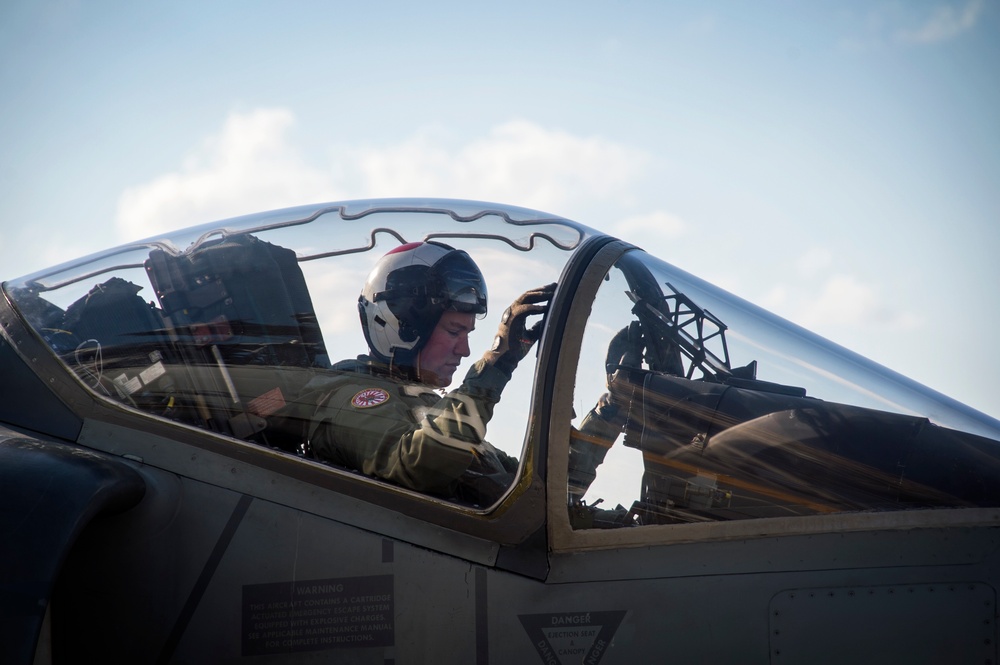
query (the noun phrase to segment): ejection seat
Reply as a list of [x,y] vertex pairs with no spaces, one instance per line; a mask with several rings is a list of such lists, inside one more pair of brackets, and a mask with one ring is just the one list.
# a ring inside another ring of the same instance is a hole
[[151,252],[145,266],[176,349],[191,373],[193,386],[197,386],[196,407],[205,427],[286,449],[283,443],[269,441],[265,432],[268,418],[299,392],[311,376],[311,368],[328,365],[324,343],[306,283],[293,251],[244,234],[209,240],[191,252],[175,255],[158,248]]

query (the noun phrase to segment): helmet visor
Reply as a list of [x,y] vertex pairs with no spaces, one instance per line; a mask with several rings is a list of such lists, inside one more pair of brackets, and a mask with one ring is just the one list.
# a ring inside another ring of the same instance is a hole
[[451,253],[433,266],[441,285],[441,304],[448,310],[477,314],[477,318],[483,318],[487,312],[488,293],[485,281],[480,271],[468,254],[460,250]]

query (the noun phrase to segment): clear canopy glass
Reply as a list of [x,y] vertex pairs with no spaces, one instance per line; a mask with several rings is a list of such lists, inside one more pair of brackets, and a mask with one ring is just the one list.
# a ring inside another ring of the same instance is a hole
[[[491,303],[469,340],[473,360],[491,347],[505,307],[524,291],[555,281],[560,311],[547,314],[550,327],[570,319],[586,325],[550,331],[546,348],[528,355],[507,386],[488,426],[489,443],[515,460],[524,458],[530,423],[544,423],[556,404],[572,403],[571,441],[547,441],[566,455],[567,499],[574,527],[625,526],[853,511],[1000,505],[1000,423],[829,342],[637,249],[623,249],[612,268],[586,264],[582,248],[613,240],[575,222],[530,210],[475,202],[407,199],[343,202],[264,213],[211,224],[135,243],[4,283],[4,291],[26,321],[77,379],[96,395],[137,412],[308,458],[308,435],[287,427],[287,413],[297,405],[307,413],[317,380],[338,374],[337,361],[367,352],[359,320],[358,295],[375,262],[388,251],[410,242],[436,240],[467,252],[483,271]],[[527,368],[539,358],[554,367],[570,356],[576,364],[574,385],[556,385],[549,402],[533,400],[543,368]],[[599,280],[596,298],[580,289],[581,282]]]
[[[296,403],[314,397],[316,382],[342,373],[335,363],[368,353],[359,317],[359,294],[375,262],[387,252],[408,243],[433,240],[464,251],[480,266],[492,299],[487,318],[477,321],[469,340],[474,360],[491,345],[504,307],[525,290],[558,281],[562,267],[591,231],[567,220],[513,207],[460,201],[386,200],[337,203],[265,213],[214,223],[121,247],[6,283],[4,288],[26,320],[84,385],[99,396],[151,415],[309,458],[308,428],[288,428],[289,412],[307,413],[320,405]],[[516,460],[521,455],[533,386],[533,371],[522,366],[506,389],[489,428],[490,444]],[[403,418],[418,419],[415,408]]]
[[629,526],[915,508],[993,506],[1000,504],[1000,429],[995,421],[787,322],[638,250],[623,255],[602,280],[583,338],[577,373],[568,473],[571,522],[576,528]]

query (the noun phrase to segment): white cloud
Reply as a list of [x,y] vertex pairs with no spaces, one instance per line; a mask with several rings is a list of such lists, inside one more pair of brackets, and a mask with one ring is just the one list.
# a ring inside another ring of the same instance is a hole
[[901,330],[914,329],[919,323],[919,319],[915,315],[897,310],[885,301],[878,290],[850,275],[833,275],[827,279],[817,297],[801,301],[792,319],[807,328],[824,328],[832,326],[842,326],[855,328],[876,327]]
[[490,316],[499,315],[508,303],[512,302],[522,291],[525,275],[531,275],[539,287],[548,281],[557,281],[560,266],[553,262],[546,263],[539,257],[525,253],[520,254],[494,248],[484,244],[472,253],[486,280],[491,303]]
[[819,295],[800,310],[799,316],[805,327],[832,324],[861,324],[875,311],[879,309],[877,296],[871,287],[848,275],[837,275],[828,279]]
[[364,151],[358,157],[357,167],[363,171],[366,196],[442,196],[507,202],[548,211],[566,208],[580,200],[606,199],[625,191],[648,160],[644,153],[599,137],[580,137],[563,131],[547,129],[529,121],[513,120],[494,127],[487,135],[452,149],[445,145],[447,136],[425,130],[399,145]]
[[130,240],[207,221],[258,211],[318,201],[340,198],[329,175],[303,163],[297,150],[288,144],[284,134],[294,122],[293,113],[284,109],[260,109],[245,113],[231,113],[219,134],[210,137],[188,156],[178,171],[165,174],[149,182],[132,187],[123,192],[118,203],[117,226],[123,240]]
[[847,332],[864,330],[903,331],[913,330],[923,324],[920,316],[904,309],[899,304],[887,297],[878,285],[852,274],[831,272],[838,265],[835,257],[829,248],[813,247],[793,260],[795,281],[778,283],[768,286],[761,298],[750,298],[764,307],[806,328],[836,339]]
[[779,313],[785,311],[791,295],[787,286],[783,284],[778,284],[771,287],[764,297],[760,299],[759,305],[769,310]]
[[971,0],[962,7],[957,7],[950,4],[946,4],[935,7],[933,13],[928,17],[916,28],[902,29],[896,32],[895,37],[900,42],[927,44],[945,41],[953,38],[970,29],[975,25],[984,5],[983,0]]
[[870,10],[862,23],[858,25],[858,33],[842,39],[841,46],[847,51],[863,51],[876,50],[892,44],[931,45],[954,39],[975,27],[983,11],[985,4],[983,0],[969,0],[963,4],[955,2],[943,2],[925,10],[915,3],[880,4]]
[[287,109],[260,109],[228,116],[219,134],[209,137],[189,155],[179,169],[128,189],[119,198],[117,226],[122,240],[130,240],[199,223],[274,208],[348,198],[418,196],[491,200],[551,211],[584,208],[589,203],[623,198],[649,158],[644,153],[600,137],[583,137],[518,119],[491,128],[486,135],[456,146],[447,132],[425,128],[401,143],[379,148],[355,147],[340,151],[332,164],[321,167],[305,164],[298,148],[285,137],[295,116]]
[[833,257],[830,251],[824,248],[811,248],[796,261],[796,267],[800,275],[807,277],[813,277],[827,270],[833,264]]
[[613,225],[610,232],[625,240],[636,244],[650,250],[683,235],[687,229],[687,225],[680,217],[661,211],[654,211],[644,214],[631,216],[621,220]]

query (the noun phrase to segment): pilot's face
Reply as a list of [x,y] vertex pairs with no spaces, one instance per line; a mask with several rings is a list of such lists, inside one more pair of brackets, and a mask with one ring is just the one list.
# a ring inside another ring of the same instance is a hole
[[443,387],[449,385],[462,359],[470,355],[470,348],[468,342],[468,335],[475,328],[476,314],[446,311],[441,317],[427,342],[418,355],[421,379],[428,384]]

